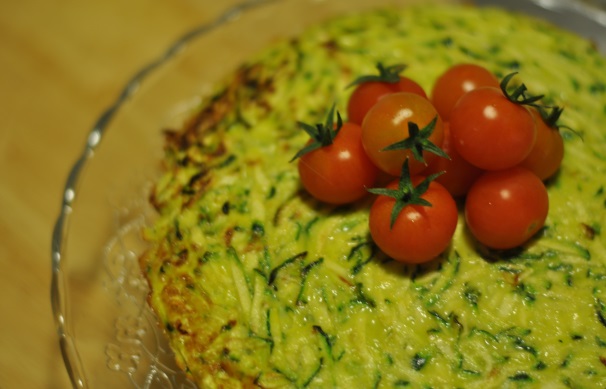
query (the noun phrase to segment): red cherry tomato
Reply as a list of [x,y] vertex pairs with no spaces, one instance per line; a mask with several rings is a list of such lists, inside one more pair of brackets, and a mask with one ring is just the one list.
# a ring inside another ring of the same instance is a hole
[[365,82],[358,85],[349,98],[347,110],[348,116],[348,120],[358,124],[362,124],[363,120],[367,113],[380,98],[388,94],[399,92],[408,92],[417,94],[427,99],[426,93],[420,85],[410,78],[400,76],[399,82],[393,83],[374,81]]
[[[432,181],[427,190],[421,197],[430,202],[432,206],[416,205],[406,205],[398,215],[392,227],[390,227],[392,211],[396,200],[390,196],[378,195],[371,207],[369,218],[369,226],[371,235],[374,241],[383,252],[392,258],[403,263],[413,264],[426,262],[435,258],[449,246],[458,221],[458,213],[455,201],[445,188],[439,183]],[[412,179],[413,185],[417,185],[424,178],[417,176]],[[387,187],[393,189],[398,188],[398,182],[394,181]]]
[[452,108],[463,95],[472,90],[482,87],[499,87],[499,81],[496,76],[482,66],[467,63],[463,63],[452,66],[448,69],[436,80],[431,93],[431,100],[444,121],[449,121]]
[[478,241],[491,248],[498,249],[507,249],[519,246],[528,241],[544,224],[548,213],[549,203],[547,191],[542,181],[533,173],[523,167],[515,167],[507,170],[487,172],[477,179],[468,192],[465,205],[465,215],[467,226]]
[[378,168],[370,161],[363,148],[361,140],[361,129],[359,125],[351,123],[344,123],[331,145],[325,146],[308,153],[299,158],[298,167],[300,178],[306,190],[313,196],[321,201],[333,204],[341,204],[348,203],[358,200],[367,195],[367,189],[373,186],[379,172]]
[[456,197],[465,195],[476,179],[482,174],[483,170],[471,164],[459,155],[452,142],[452,138],[449,123],[445,122],[443,127],[444,129],[444,140],[442,144],[442,149],[451,159],[441,158],[435,158],[429,165],[427,169],[422,173],[428,175],[440,172],[445,172],[435,180],[443,185],[451,194]]
[[365,149],[371,160],[383,171],[394,176],[399,176],[404,160],[409,159],[411,174],[415,175],[423,170],[432,159],[438,157],[434,154],[425,150],[422,154],[425,163],[416,160],[410,150],[393,150],[385,151],[384,148],[409,137],[409,123],[414,123],[422,130],[436,118],[435,128],[427,139],[438,147],[442,146],[443,138],[443,124],[432,104],[426,99],[416,94],[405,92],[400,92],[387,95],[380,99],[367,114],[362,125],[362,141]]
[[537,127],[537,136],[534,146],[527,157],[521,162],[520,166],[527,168],[536,174],[541,180],[545,180],[555,174],[561,165],[564,153],[564,145],[562,137],[558,129],[550,126],[546,124],[541,115],[534,107],[531,111],[535,119]]
[[406,92],[413,93],[425,98],[428,98],[425,91],[417,82],[412,79],[407,77],[401,76],[399,82],[395,84],[395,92]]
[[535,143],[536,137],[536,126],[532,114],[525,106],[510,101],[499,88],[483,87],[471,91],[461,97],[451,112],[450,127],[455,147],[460,155],[472,164],[486,170],[501,170],[517,165],[527,157]]

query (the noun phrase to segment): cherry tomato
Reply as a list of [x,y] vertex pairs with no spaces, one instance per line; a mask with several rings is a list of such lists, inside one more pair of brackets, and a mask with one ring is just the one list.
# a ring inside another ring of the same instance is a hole
[[534,172],[541,180],[545,180],[555,174],[559,168],[564,154],[564,145],[562,137],[558,129],[554,127],[550,127],[543,119],[538,111],[534,107],[531,111],[534,117],[537,127],[537,134],[536,141],[529,155],[522,161],[520,165]]
[[452,108],[463,95],[472,90],[482,87],[499,87],[499,81],[496,76],[482,66],[467,63],[463,63],[452,66],[439,76],[434,85],[431,94],[431,100],[444,121],[449,121]]
[[362,141],[365,149],[371,160],[383,171],[394,176],[399,176],[403,161],[409,158],[410,164],[410,170],[413,175],[422,171],[432,159],[438,157],[433,153],[423,150],[422,155],[425,162],[414,159],[412,150],[383,150],[387,147],[409,137],[409,123],[414,123],[421,129],[425,128],[436,118],[435,125],[432,134],[426,139],[439,148],[443,141],[443,123],[434,107],[427,99],[415,94],[407,92],[400,92],[387,95],[380,99],[367,114],[362,125]]
[[[421,198],[430,202],[432,206],[418,205],[406,205],[398,215],[392,227],[391,225],[391,214],[397,199],[383,195],[378,195],[371,207],[369,218],[369,227],[372,238],[377,245],[385,254],[398,261],[410,264],[423,263],[435,258],[449,246],[458,221],[458,213],[455,201],[445,188],[433,180]],[[424,179],[420,175],[412,178],[413,185],[417,185]],[[398,182],[394,181],[387,186],[391,189],[398,188]]]
[[536,126],[533,116],[525,106],[512,102],[504,95],[500,89],[491,87],[483,87],[471,91],[461,97],[451,112],[450,127],[455,147],[460,155],[472,164],[486,170],[500,170],[515,166],[526,158],[534,145],[536,138]]
[[515,167],[507,170],[487,172],[477,179],[469,191],[466,199],[465,210],[466,223],[472,233],[478,241],[491,248],[498,249],[507,249],[519,246],[528,241],[544,224],[548,213],[549,203],[547,191],[542,181],[533,172],[521,167]]
[[427,175],[441,172],[445,172],[435,180],[443,185],[451,194],[456,197],[465,195],[476,179],[482,174],[483,170],[471,164],[459,155],[452,142],[449,123],[445,122],[443,127],[444,129],[444,140],[442,144],[442,149],[451,159],[441,158],[436,158],[430,163],[428,168],[422,172]]
[[342,127],[334,139],[332,144],[319,148],[300,157],[298,164],[299,175],[305,189],[313,196],[321,201],[333,204],[342,204],[356,201],[367,195],[367,188],[373,186],[379,172],[378,168],[372,163],[366,154],[361,142],[361,129],[359,125],[351,123],[344,123]]
[[409,78],[400,76],[399,82],[393,83],[374,81],[365,82],[358,85],[349,98],[347,110],[348,116],[348,120],[358,124],[362,124],[363,120],[367,113],[380,98],[388,94],[399,92],[407,92],[414,93],[426,98],[428,98],[423,88],[413,80]]

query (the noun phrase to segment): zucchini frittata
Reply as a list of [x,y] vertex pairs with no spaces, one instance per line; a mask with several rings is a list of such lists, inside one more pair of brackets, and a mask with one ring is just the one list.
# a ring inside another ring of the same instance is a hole
[[[141,258],[141,268],[151,287],[149,301],[167,335],[178,362],[200,388],[262,387],[267,388],[409,388],[561,387],[590,388],[606,386],[606,232],[602,228],[606,222],[606,61],[587,41],[540,21],[494,9],[425,6],[348,15],[311,28],[295,39],[275,44],[241,67],[202,104],[181,129],[166,131],[165,170],[150,196],[159,218],[143,232],[151,247]],[[368,234],[368,200],[344,208],[317,203],[302,189],[293,157],[308,138],[295,122],[320,123],[333,103],[343,113],[351,89],[345,88],[357,75],[373,73],[377,63],[406,63],[406,74],[428,90],[437,76],[453,63],[474,62],[501,76],[516,70],[532,92],[545,95],[547,101],[566,106],[561,122],[576,132],[564,131],[566,155],[558,175],[548,182],[550,209],[547,223],[536,239],[520,249],[498,252],[481,249],[460,222],[450,249],[426,265],[406,266],[389,259],[374,246]]]

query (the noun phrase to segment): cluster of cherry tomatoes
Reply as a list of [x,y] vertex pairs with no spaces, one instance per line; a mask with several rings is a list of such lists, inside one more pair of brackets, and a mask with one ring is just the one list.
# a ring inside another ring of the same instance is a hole
[[357,201],[371,193],[376,196],[369,213],[369,227],[371,235],[377,246],[394,259],[407,263],[421,263],[435,258],[450,245],[458,220],[457,198],[463,198],[466,225],[477,241],[493,249],[510,249],[524,244],[543,226],[548,212],[548,197],[544,182],[558,171],[563,155],[563,142],[556,123],[562,112],[561,108],[540,105],[541,96],[530,96],[524,84],[510,86],[515,72],[499,81],[496,76],[481,66],[470,64],[458,64],[446,70],[436,81],[429,96],[415,81],[400,75],[405,67],[400,65],[385,67],[379,63],[378,74],[360,77],[351,84],[355,88],[348,101],[346,122],[332,107],[324,123],[315,126],[298,123],[312,138],[297,155],[300,178],[306,190],[319,200],[334,204],[343,204]]

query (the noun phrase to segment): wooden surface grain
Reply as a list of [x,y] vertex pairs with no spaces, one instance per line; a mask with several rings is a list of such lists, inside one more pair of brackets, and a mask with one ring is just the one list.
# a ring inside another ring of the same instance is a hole
[[60,353],[50,303],[51,262],[50,257],[52,227],[59,212],[63,186],[69,170],[84,145],[88,131],[98,116],[115,98],[125,83],[141,66],[162,53],[172,41],[192,27],[213,17],[237,1],[181,0],[168,1],[66,0],[52,1],[0,1],[0,261],[2,269],[0,273],[0,388],[66,388],[70,386]]

